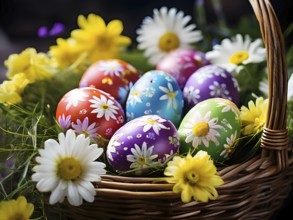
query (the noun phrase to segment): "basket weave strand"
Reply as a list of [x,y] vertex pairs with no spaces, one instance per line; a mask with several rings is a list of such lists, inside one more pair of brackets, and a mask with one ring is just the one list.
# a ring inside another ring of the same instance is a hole
[[287,94],[287,78],[283,34],[276,16],[269,0],[249,0],[252,6],[260,25],[260,29],[267,52],[267,58],[269,89],[269,107],[267,120],[261,141],[262,153],[247,161],[217,169],[225,184],[217,188],[219,195],[218,199],[207,203],[202,203],[194,201],[182,204],[180,196],[172,191],[172,184],[156,181],[156,178],[140,178],[106,175],[102,176],[102,181],[95,184],[97,194],[93,203],[85,203],[79,207],[74,207],[65,202],[58,206],[48,206],[49,212],[62,213],[65,218],[78,220],[97,219],[105,220],[124,219],[135,219],[139,220],[146,219],[179,219],[229,219],[233,220],[268,219],[279,209],[291,190],[293,179],[293,165],[292,146],[289,140],[286,122]]
[[[268,77],[269,87],[268,95],[269,101],[268,106],[269,110],[262,140],[261,147],[263,148],[262,153],[262,157],[271,156],[274,161],[277,165],[278,169],[282,170],[288,166],[287,148],[289,140],[288,132],[286,132],[287,108],[287,71],[285,61],[285,50],[282,30],[272,6],[268,0],[249,0],[253,8],[259,23],[262,36],[266,48],[267,56]],[[276,136],[278,133],[281,133],[285,135]]]

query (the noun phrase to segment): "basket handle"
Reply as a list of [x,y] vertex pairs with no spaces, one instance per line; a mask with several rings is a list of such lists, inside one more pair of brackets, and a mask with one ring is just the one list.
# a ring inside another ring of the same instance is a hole
[[285,60],[285,56],[284,37],[278,19],[272,6],[269,0],[249,0],[259,23],[262,36],[265,45],[267,57],[268,77],[269,88],[268,95],[269,102],[268,105],[268,111],[266,123],[263,132],[261,140],[262,154],[262,158],[269,157],[271,162],[277,166],[277,171],[285,169],[288,165],[288,160],[289,138],[287,126],[287,89],[288,84],[287,79],[287,70]]

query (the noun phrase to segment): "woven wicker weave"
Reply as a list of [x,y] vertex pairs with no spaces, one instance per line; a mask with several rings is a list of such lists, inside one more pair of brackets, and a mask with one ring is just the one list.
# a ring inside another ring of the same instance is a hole
[[94,203],[85,203],[79,207],[74,207],[65,203],[58,207],[52,207],[57,211],[62,213],[66,216],[76,220],[95,219],[209,219],[268,219],[279,209],[291,190],[293,179],[293,163],[292,148],[289,141],[286,122],[287,98],[287,77],[285,61],[285,53],[283,35],[276,16],[269,0],[252,0],[250,1],[260,25],[262,36],[267,52],[269,91],[269,111],[266,126],[263,133],[261,146],[262,150],[261,155],[256,156],[248,161],[223,168],[219,168],[219,173],[225,184],[217,188],[219,195],[217,200],[204,203],[193,201],[189,203],[182,203],[179,195],[172,192],[172,184],[162,183],[153,183],[154,178],[136,178],[106,175],[102,177],[102,182],[96,184],[97,195]]

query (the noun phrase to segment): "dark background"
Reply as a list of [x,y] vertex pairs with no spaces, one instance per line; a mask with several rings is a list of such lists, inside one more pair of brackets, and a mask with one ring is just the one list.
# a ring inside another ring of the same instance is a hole
[[[124,26],[124,30],[122,34],[131,37],[135,46],[136,31],[139,27],[144,17],[148,16],[152,16],[154,8],[159,8],[162,6],[175,7],[183,12],[187,15],[193,16],[193,21],[197,22],[195,14],[195,4],[196,0],[127,0],[49,0],[45,1],[37,0],[0,0],[0,83],[5,77],[5,70],[3,63],[11,53],[19,53],[28,47],[36,48],[38,52],[46,52],[50,45],[56,44],[55,41],[57,37],[67,38],[71,30],[77,28],[77,18],[80,13],[86,16],[90,13],[94,13],[103,17],[107,24],[110,20],[117,19],[122,21]],[[225,20],[228,26],[232,27],[238,24],[242,16],[250,16],[255,17],[248,0],[221,0],[221,4]],[[285,30],[292,21],[293,13],[292,0],[271,0],[275,8],[280,20],[283,30]],[[50,27],[57,22],[65,24],[66,30],[59,36],[40,38],[37,34],[39,27],[44,26]],[[205,12],[207,15],[208,25],[212,25],[218,20],[211,5],[211,0],[205,0]],[[283,207],[272,219],[286,219],[283,215],[289,211],[293,207],[291,203],[292,195],[288,195],[288,199]],[[293,37],[287,39],[287,44],[291,44]]]
[[[187,15],[191,15],[196,23],[195,12],[195,4],[196,0],[148,0],[143,1],[137,0],[50,0],[46,1],[36,0],[0,0],[0,80],[5,77],[3,65],[3,61],[6,60],[11,53],[19,53],[24,49],[28,47],[33,47],[40,51],[47,51],[50,45],[54,45],[57,37],[67,38],[72,30],[77,28],[77,18],[80,13],[86,16],[90,13],[94,13],[103,17],[107,24],[112,19],[118,19],[122,21],[124,26],[124,30],[122,34],[132,38],[133,45],[135,45],[136,31],[139,27],[144,17],[148,16],[152,16],[154,8],[159,8],[162,6],[175,7],[179,10],[181,10]],[[253,14],[249,1],[244,0],[238,1],[228,0],[222,0],[226,22],[230,25],[236,25],[242,15]],[[37,34],[39,27],[43,26],[52,27],[55,22],[60,22],[65,24],[66,28],[62,35],[53,37],[39,38]],[[210,0],[206,0],[204,4],[209,23],[214,23],[216,19]]]

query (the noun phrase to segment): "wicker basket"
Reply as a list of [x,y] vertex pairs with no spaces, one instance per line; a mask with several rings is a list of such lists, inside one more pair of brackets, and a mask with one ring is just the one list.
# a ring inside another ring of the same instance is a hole
[[104,175],[102,181],[96,184],[97,194],[94,203],[85,203],[77,208],[66,203],[49,208],[62,214],[69,219],[83,220],[88,219],[200,219],[268,219],[279,209],[290,192],[293,179],[293,163],[292,148],[289,140],[286,122],[287,98],[287,75],[285,61],[285,54],[283,34],[276,16],[269,0],[252,0],[250,1],[260,25],[263,40],[267,49],[267,56],[269,88],[269,111],[266,126],[263,133],[261,145],[262,149],[261,155],[256,156],[248,161],[223,168],[219,168],[219,173],[225,183],[217,188],[219,195],[217,200],[204,203],[193,201],[189,203],[182,203],[179,195],[172,192],[173,185],[166,183],[153,183],[154,178],[138,178]]

